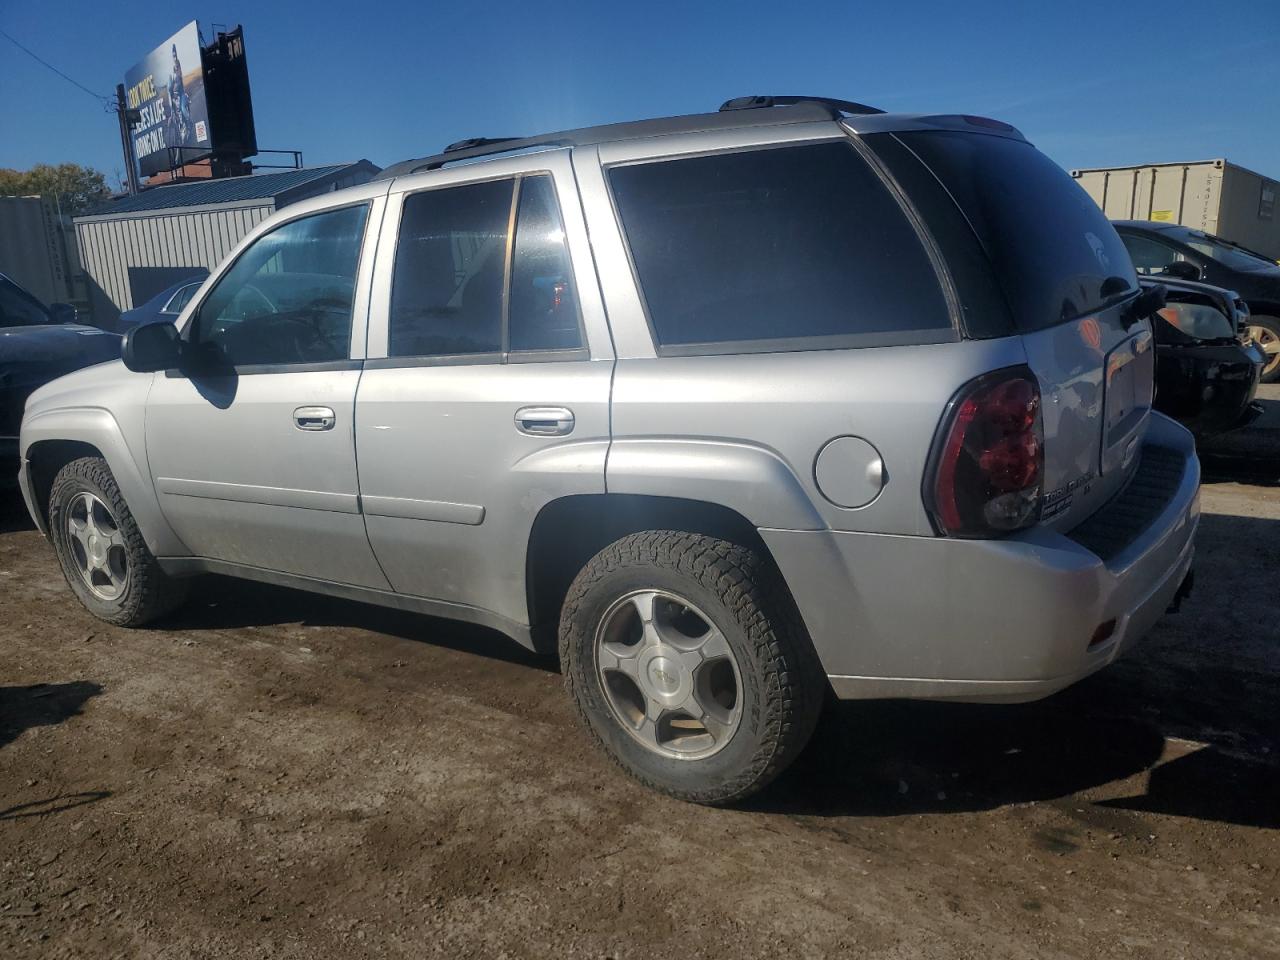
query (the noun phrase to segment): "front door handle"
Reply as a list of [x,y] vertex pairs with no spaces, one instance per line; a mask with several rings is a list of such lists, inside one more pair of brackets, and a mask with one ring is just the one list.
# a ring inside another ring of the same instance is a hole
[[523,407],[516,411],[514,419],[516,429],[521,433],[532,436],[563,436],[571,433],[575,425],[575,418],[572,411],[563,407],[550,407],[530,406]]
[[324,431],[333,429],[336,423],[336,415],[331,408],[320,406],[303,406],[295,409],[293,413],[294,424],[297,429],[312,431]]

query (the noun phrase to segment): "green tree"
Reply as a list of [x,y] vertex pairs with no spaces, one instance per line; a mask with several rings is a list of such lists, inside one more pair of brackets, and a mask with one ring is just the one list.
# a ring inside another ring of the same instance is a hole
[[0,196],[44,196],[56,201],[63,214],[73,215],[78,214],[109,198],[111,194],[103,174],[91,168],[68,162],[56,165],[37,164],[27,171],[0,168]]

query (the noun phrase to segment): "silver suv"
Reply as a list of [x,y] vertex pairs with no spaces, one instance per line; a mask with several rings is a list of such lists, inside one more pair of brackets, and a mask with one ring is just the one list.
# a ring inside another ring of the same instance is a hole
[[32,516],[53,542],[70,587],[92,613],[115,624],[143,625],[175,607],[193,573],[233,575],[484,624],[531,648],[558,648],[566,685],[590,734],[635,778],[682,799],[721,804],[750,795],[788,766],[810,736],[825,697],[1025,701],[1045,696],[1108,664],[1145,633],[1190,584],[1200,471],[1189,433],[1152,409],[1152,310],[1117,233],[1074,181],[1006,124],[972,116],[897,116],[838,100],[760,97],[731,101],[715,113],[576,130],[521,140],[475,140],[387,170],[381,180],[290,206],[256,228],[206,281],[176,322],[132,330],[122,359],[59,379],[31,396],[21,430],[21,484]]

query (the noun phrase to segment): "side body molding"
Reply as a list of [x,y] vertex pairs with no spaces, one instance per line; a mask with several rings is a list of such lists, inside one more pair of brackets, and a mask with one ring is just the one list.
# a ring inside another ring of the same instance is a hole
[[606,471],[606,486],[609,493],[652,495],[706,501],[735,510],[758,528],[769,527],[796,530],[819,530],[827,528],[797,477],[779,456],[759,446],[708,439],[616,439],[611,446]]
[[151,552],[158,556],[183,556],[189,551],[172,530],[160,509],[157,496],[146,466],[141,422],[137,426],[135,443],[131,446],[122,427],[110,411],[100,407],[76,406],[57,408],[29,416],[23,422],[20,444],[22,459],[21,482],[30,510],[44,535],[48,535],[46,520],[35,507],[29,460],[32,448],[43,441],[78,441],[95,447],[106,460]]

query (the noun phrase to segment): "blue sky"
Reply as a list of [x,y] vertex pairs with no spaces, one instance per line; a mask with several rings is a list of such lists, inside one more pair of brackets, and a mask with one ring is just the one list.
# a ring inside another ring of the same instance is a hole
[[[110,94],[129,66],[197,15],[208,39],[210,22],[244,24],[260,147],[302,150],[308,166],[365,157],[383,166],[466,137],[516,135],[595,123],[708,110],[731,96],[759,93],[818,93],[866,102],[896,111],[977,113],[1007,119],[1065,168],[1221,157],[1280,178],[1280,9],[1274,0],[1251,2],[1027,2],[706,4],[694,2],[435,3],[430,0],[379,0],[127,5],[71,0],[0,0],[0,27],[94,91]],[[123,167],[114,115],[0,38],[0,167],[69,160],[95,166],[113,178]]]

